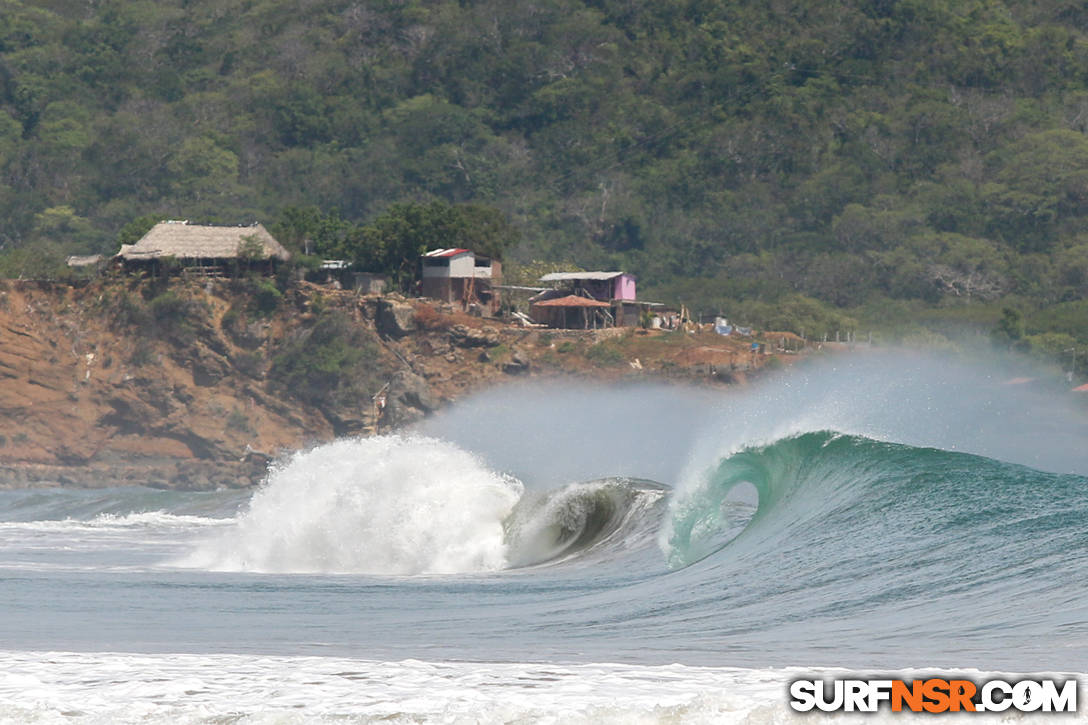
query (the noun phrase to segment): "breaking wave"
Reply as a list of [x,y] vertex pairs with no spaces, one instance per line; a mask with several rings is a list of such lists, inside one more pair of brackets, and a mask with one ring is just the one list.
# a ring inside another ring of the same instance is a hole
[[522,485],[513,478],[488,470],[474,455],[436,439],[392,435],[366,439],[343,440],[298,453],[271,472],[235,525],[178,564],[221,571],[324,573],[361,573],[391,575],[440,574],[496,570],[507,566],[503,524],[522,494]]
[[[906,445],[828,431],[817,431],[784,438],[765,445],[748,447],[726,457],[675,493],[658,541],[670,567],[684,569],[696,590],[714,591],[720,581],[746,580],[745,595],[754,601],[789,600],[792,591],[805,597],[791,603],[792,615],[801,618],[914,609],[931,624],[946,607],[963,608],[964,598],[1001,602],[1084,586],[1068,582],[1068,567],[1083,557],[1088,537],[1079,522],[1088,511],[1088,477],[1049,473],[976,455]],[[744,530],[722,538],[730,526],[721,513],[723,503],[737,486],[750,484],[758,493],[758,506]],[[1030,628],[1028,611],[995,609],[986,616],[1005,616],[1005,626]],[[984,628],[975,634],[981,639],[993,634]],[[955,621],[940,626],[955,630]]]
[[621,555],[647,545],[653,541],[658,524],[663,514],[667,487],[652,481],[622,478],[613,478],[574,484],[521,501],[506,524],[511,566],[520,567],[563,562],[576,557],[583,561],[592,561]]
[[[978,456],[886,442],[827,430],[795,435],[728,454],[676,490],[650,480],[616,477],[567,484],[542,491],[529,490],[512,476],[492,470],[480,458],[448,442],[428,437],[393,435],[337,442],[300,453],[276,468],[233,524],[217,527],[213,535],[176,565],[201,569],[277,573],[343,573],[405,576],[496,572],[511,569],[597,564],[660,546],[660,567],[683,568],[731,550],[722,565],[735,558],[794,548],[805,540],[828,558],[850,551],[855,542],[871,539],[873,546],[905,549],[922,535],[944,540],[955,533],[968,543],[978,540],[977,526],[997,525],[987,503],[1047,490],[1029,516],[1036,518],[1086,484],[1082,477],[1055,475]],[[91,526],[137,525],[148,517],[100,515]]]
[[[515,660],[670,662],[778,667],[792,664],[901,667],[939,664],[1082,669],[1088,650],[1088,485],[1083,414],[1046,395],[946,369],[888,388],[879,376],[850,375],[850,391],[835,387],[842,374],[786,377],[780,387],[717,397],[686,389],[522,390],[489,393],[485,404],[430,421],[425,435],[394,435],[322,445],[279,462],[258,491],[175,492],[142,490],[0,492],[0,572],[14,571],[25,591],[5,610],[7,642],[36,630],[28,603],[57,599],[49,637],[29,636],[27,645],[43,651],[97,630],[110,646],[174,648],[178,627],[196,623],[193,647],[321,653],[363,651],[377,657]],[[110,606],[75,619],[53,582],[88,587],[94,602],[102,585],[117,589]],[[251,591],[273,596],[253,618]],[[143,598],[130,601],[130,581],[147,581]],[[285,633],[283,643],[267,643],[265,625]],[[164,600],[178,614],[168,622],[157,615]],[[320,576],[284,577],[279,573],[336,574],[334,584]],[[84,578],[89,571],[110,572],[106,580]],[[121,618],[132,632],[113,637]]]
[[196,551],[174,563],[180,566],[225,571],[402,575],[487,572],[559,561],[590,552],[622,551],[651,543],[663,512],[666,487],[652,482],[618,478],[571,484],[544,494],[524,495],[524,486],[511,476],[490,470],[480,459],[450,443],[421,436],[389,435],[366,439],[344,440],[299,453],[273,471],[232,527],[200,545]]

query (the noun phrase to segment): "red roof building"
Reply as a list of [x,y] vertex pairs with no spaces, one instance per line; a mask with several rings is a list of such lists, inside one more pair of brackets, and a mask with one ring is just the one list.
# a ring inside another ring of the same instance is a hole
[[501,263],[488,257],[478,256],[470,250],[462,248],[445,248],[428,251],[421,256],[421,296],[451,303],[460,303],[463,309],[473,304],[481,306],[490,313],[497,312],[499,304],[499,292],[497,288],[501,283]]

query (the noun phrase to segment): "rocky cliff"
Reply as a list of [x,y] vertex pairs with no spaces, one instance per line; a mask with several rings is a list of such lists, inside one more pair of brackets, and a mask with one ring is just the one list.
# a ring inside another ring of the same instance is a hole
[[153,280],[111,278],[74,286],[8,281],[0,283],[0,486],[49,485],[103,486],[124,483],[195,488],[254,485],[278,454],[339,436],[366,435],[407,425],[473,390],[516,378],[569,375],[609,379],[638,376],[697,379],[717,384],[743,382],[745,371],[771,358],[751,354],[748,341],[731,340],[708,333],[647,333],[640,331],[561,332],[511,326],[424,301],[363,295],[302,284],[283,292],[267,280]]

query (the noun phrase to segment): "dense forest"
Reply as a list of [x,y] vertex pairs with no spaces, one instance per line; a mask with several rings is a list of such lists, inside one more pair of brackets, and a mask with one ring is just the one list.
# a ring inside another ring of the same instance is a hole
[[886,337],[943,339],[964,329],[983,330],[1000,343],[1061,356],[1088,339],[1088,7],[1078,0],[732,0],[302,0],[0,0],[0,274],[34,274],[72,252],[109,252],[146,219],[183,218],[201,222],[273,224],[295,248],[309,238],[320,253],[349,252],[360,262],[389,267],[416,219],[470,239],[477,233],[506,255],[508,270],[534,261],[631,270],[640,276],[642,295],[755,324],[814,333],[871,326]]

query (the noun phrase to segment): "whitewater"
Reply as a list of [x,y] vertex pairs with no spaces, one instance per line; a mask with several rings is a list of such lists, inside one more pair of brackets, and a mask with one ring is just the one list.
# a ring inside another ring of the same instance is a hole
[[[804,718],[788,708],[787,685],[799,677],[955,673],[977,680],[994,673],[1067,675],[1088,672],[1088,417],[1067,391],[1022,381],[1032,375],[1021,368],[900,354],[841,356],[795,368],[738,392],[649,385],[521,384],[476,395],[409,431],[366,439],[346,439],[281,456],[256,491],[187,492],[121,488],[0,490],[0,722],[80,723],[539,722],[781,722]],[[877,720],[910,717],[884,711]]]

